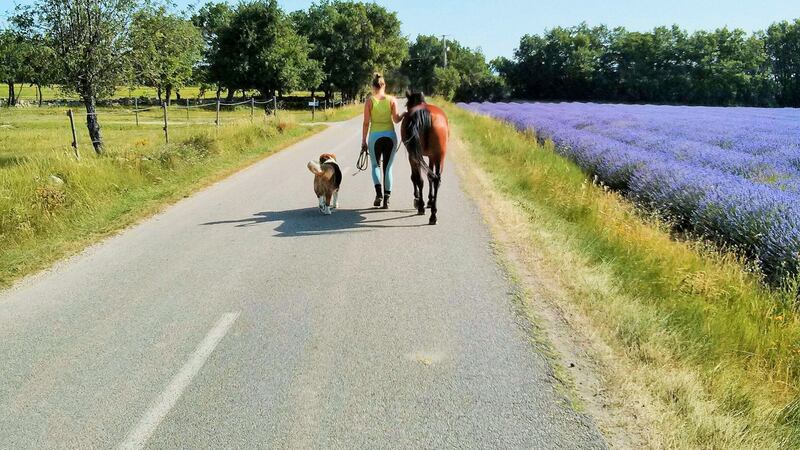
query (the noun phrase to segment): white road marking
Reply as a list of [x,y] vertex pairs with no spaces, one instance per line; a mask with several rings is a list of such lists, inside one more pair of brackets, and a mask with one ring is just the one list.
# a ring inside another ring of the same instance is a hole
[[229,329],[239,316],[239,312],[224,314],[195,350],[190,358],[173,378],[169,384],[153,403],[137,424],[128,434],[124,440],[117,448],[121,449],[130,450],[143,448],[154,431],[180,397],[185,389],[200,370],[215,348],[227,333]]

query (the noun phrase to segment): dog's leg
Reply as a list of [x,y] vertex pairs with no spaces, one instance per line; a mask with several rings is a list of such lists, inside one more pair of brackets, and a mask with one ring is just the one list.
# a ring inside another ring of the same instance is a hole
[[335,191],[333,195],[332,208],[334,209],[338,209],[338,191],[339,190]]
[[323,195],[320,195],[319,198],[319,208],[321,211],[324,210],[325,204],[325,199]]

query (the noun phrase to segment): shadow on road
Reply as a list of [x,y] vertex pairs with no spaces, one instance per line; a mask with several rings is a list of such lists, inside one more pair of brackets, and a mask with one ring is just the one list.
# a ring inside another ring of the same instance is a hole
[[[289,237],[321,235],[371,231],[382,228],[412,228],[426,226],[427,221],[424,217],[420,217],[420,223],[414,224],[391,224],[391,222],[417,216],[412,210],[386,211],[375,209],[345,209],[337,210],[330,216],[323,216],[316,207],[290,210],[259,212],[250,217],[239,219],[214,221],[201,224],[206,226],[213,225],[233,225],[238,228],[266,224],[279,223],[274,229],[279,237]],[[383,218],[371,218],[380,212],[388,216]],[[398,216],[391,213],[407,213]],[[371,216],[368,220],[367,215]]]

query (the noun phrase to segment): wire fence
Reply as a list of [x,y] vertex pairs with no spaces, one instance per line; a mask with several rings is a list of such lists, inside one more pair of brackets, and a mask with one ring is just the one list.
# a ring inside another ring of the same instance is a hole
[[[283,103],[276,97],[266,100],[257,100],[253,98],[236,102],[224,102],[220,100],[191,104],[191,99],[186,99],[184,103],[175,102],[170,105],[163,103],[159,106],[138,107],[138,99],[134,101],[133,109],[126,108],[111,110],[77,113],[70,108],[67,112],[71,129],[72,140],[71,145],[77,158],[80,159],[78,136],[75,117],[78,115],[121,119],[117,122],[109,122],[104,119],[104,123],[121,124],[132,124],[136,126],[157,124],[162,125],[165,143],[169,143],[169,132],[171,126],[180,125],[213,125],[218,129],[222,123],[222,112],[236,111],[237,107],[249,106],[249,119],[251,123],[255,122],[257,109],[267,121],[271,116],[279,121],[279,112],[283,107]],[[342,100],[318,100],[313,98],[307,105],[310,109],[312,122],[314,121],[317,108],[326,111],[346,105]],[[214,117],[192,115],[191,110],[202,110],[214,112]],[[170,112],[181,115],[180,119],[170,118]],[[246,119],[241,116],[238,120]],[[92,140],[92,144],[98,143]]]

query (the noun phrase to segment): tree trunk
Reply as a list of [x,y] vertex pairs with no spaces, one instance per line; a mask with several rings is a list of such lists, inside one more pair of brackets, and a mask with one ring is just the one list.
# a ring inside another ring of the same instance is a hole
[[176,97],[176,101],[180,102],[181,98],[180,89],[176,89],[175,91]]
[[15,106],[16,103],[15,86],[14,82],[9,82],[8,85],[8,103],[7,101],[8,106]]
[[19,103],[21,96],[22,91],[24,86],[24,83],[20,82],[19,91],[18,89],[16,99],[14,103],[15,105],[19,104]]
[[37,89],[38,101],[38,106],[41,107],[43,103],[42,86],[39,84],[36,85]]
[[162,89],[160,85],[157,88],[157,95],[159,104],[163,103]]
[[87,114],[86,118],[88,131],[95,151],[97,155],[103,155],[103,142],[101,134],[100,125],[96,113],[96,99],[92,97],[84,98],[84,102]]
[[218,85],[216,91],[216,100],[219,101],[221,96],[222,86]]
[[167,106],[170,106],[171,102],[172,86],[168,84],[165,88],[165,92],[166,102]]
[[235,95],[235,89],[229,87],[226,98],[226,102],[231,102],[233,99]]

